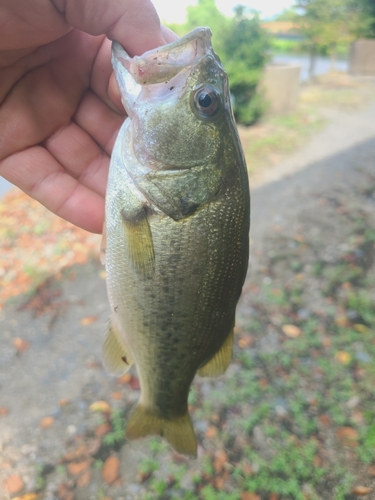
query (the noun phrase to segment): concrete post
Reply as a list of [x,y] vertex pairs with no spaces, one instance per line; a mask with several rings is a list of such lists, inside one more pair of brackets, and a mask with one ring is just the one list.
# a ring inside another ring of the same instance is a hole
[[266,66],[264,74],[260,84],[265,93],[265,98],[269,106],[268,113],[278,115],[291,113],[296,109],[298,101],[299,93],[300,66],[284,64],[271,64]]
[[353,43],[351,47],[349,70],[350,74],[361,76],[368,76],[375,75],[375,39],[365,39],[361,40],[358,40]]

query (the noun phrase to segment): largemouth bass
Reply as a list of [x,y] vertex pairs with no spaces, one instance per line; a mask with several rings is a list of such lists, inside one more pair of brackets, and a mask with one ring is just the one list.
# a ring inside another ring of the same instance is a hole
[[113,42],[112,63],[128,116],[119,132],[112,154],[106,198],[105,244],[107,285],[112,318],[103,349],[105,366],[110,373],[120,376],[135,362],[141,386],[140,398],[128,421],[126,435],[130,440],[152,434],[164,436],[176,451],[195,457],[197,446],[194,431],[188,412],[188,395],[190,386],[196,373],[202,376],[217,376],[224,373],[231,360],[235,311],[247,270],[248,260],[250,205],[247,171],[232,113],[226,72],[211,45],[211,31],[207,28],[198,28],[179,40],[131,59],[118,43]]

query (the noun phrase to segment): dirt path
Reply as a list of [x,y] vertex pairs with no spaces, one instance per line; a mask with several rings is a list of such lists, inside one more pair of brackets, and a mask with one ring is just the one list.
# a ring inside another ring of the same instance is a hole
[[341,111],[331,111],[332,121],[323,131],[319,133],[305,146],[276,167],[268,170],[254,179],[251,184],[252,190],[252,214],[251,237],[255,241],[260,240],[265,232],[269,231],[270,225],[280,222],[281,218],[287,219],[298,213],[298,209],[301,204],[306,202],[309,195],[321,187],[325,187],[338,179],[348,186],[357,176],[356,168],[370,164],[375,168],[374,158],[375,142],[375,101],[357,113],[345,113]]
[[[0,349],[0,482],[12,476],[22,480],[23,486],[19,491],[23,494],[37,492],[35,497],[30,496],[28,500],[73,499],[87,500],[108,497],[120,500],[138,498],[145,487],[138,477],[139,463],[149,455],[149,444],[118,446],[104,445],[98,428],[107,421],[114,427],[105,410],[101,415],[89,409],[93,402],[107,401],[112,410],[127,411],[139,396],[136,378],[112,379],[103,370],[100,363],[102,341],[109,312],[102,269],[98,262],[94,261],[84,265],[67,269],[59,279],[50,278],[33,298],[19,297],[0,311],[2,342]],[[331,124],[307,145],[276,168],[255,180],[252,187],[251,270],[255,273],[261,261],[262,252],[270,249],[265,247],[265,238],[275,231],[285,235],[292,228],[298,227],[300,211],[315,213],[319,210],[318,193],[332,185],[350,186],[356,184],[361,170],[375,173],[375,102],[355,114],[336,113]],[[118,451],[120,480],[114,479],[111,487],[102,481],[101,466],[113,450]],[[85,476],[74,473],[68,467],[74,460],[90,473]],[[197,430],[206,434],[209,424],[202,418],[195,418]],[[67,456],[68,450],[77,450],[81,445],[82,455],[72,459]],[[186,473],[183,480],[188,490],[193,484],[192,473]],[[12,498],[0,486],[0,500]],[[199,390],[207,391],[210,387],[199,381]]]

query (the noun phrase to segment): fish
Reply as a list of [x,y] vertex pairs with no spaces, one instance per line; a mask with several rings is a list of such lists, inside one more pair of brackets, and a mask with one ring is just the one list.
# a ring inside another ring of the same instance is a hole
[[211,30],[201,26],[174,42],[147,52],[140,56],[130,57],[118,42],[112,43],[112,62],[127,117],[118,134],[111,157],[106,195],[102,253],[106,268],[106,283],[111,312],[111,319],[103,347],[103,364],[110,374],[120,376],[135,363],[140,383],[140,397],[128,420],[125,433],[126,439],[135,439],[151,435],[162,435],[178,453],[193,457],[197,456],[197,442],[188,408],[188,395],[194,376],[213,377],[223,375],[231,361],[236,308],[247,271],[249,252],[250,204],[249,184],[246,165],[233,116],[227,76],[222,64],[211,45]]

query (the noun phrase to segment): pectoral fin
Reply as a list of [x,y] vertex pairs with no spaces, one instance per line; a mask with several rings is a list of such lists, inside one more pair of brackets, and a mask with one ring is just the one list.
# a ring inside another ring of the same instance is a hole
[[103,364],[108,373],[112,375],[119,376],[125,373],[129,369],[133,362],[133,361],[129,352],[125,347],[123,342],[113,324],[110,324],[107,333],[103,346]]
[[145,208],[142,208],[140,212],[134,217],[128,217],[123,211],[122,214],[123,226],[128,257],[135,269],[144,277],[150,277],[154,274],[155,261],[153,241],[151,232]]
[[222,346],[216,354],[204,365],[197,372],[199,376],[206,377],[214,377],[219,376],[224,374],[232,359],[233,337],[234,333],[233,328]]
[[177,452],[186,455],[193,457],[197,457],[197,443],[190,417],[188,413],[187,414],[169,419],[165,419],[153,414],[151,410],[146,409],[142,405],[138,404],[130,416],[125,433],[126,438],[131,440],[151,435],[159,435],[164,437]]

